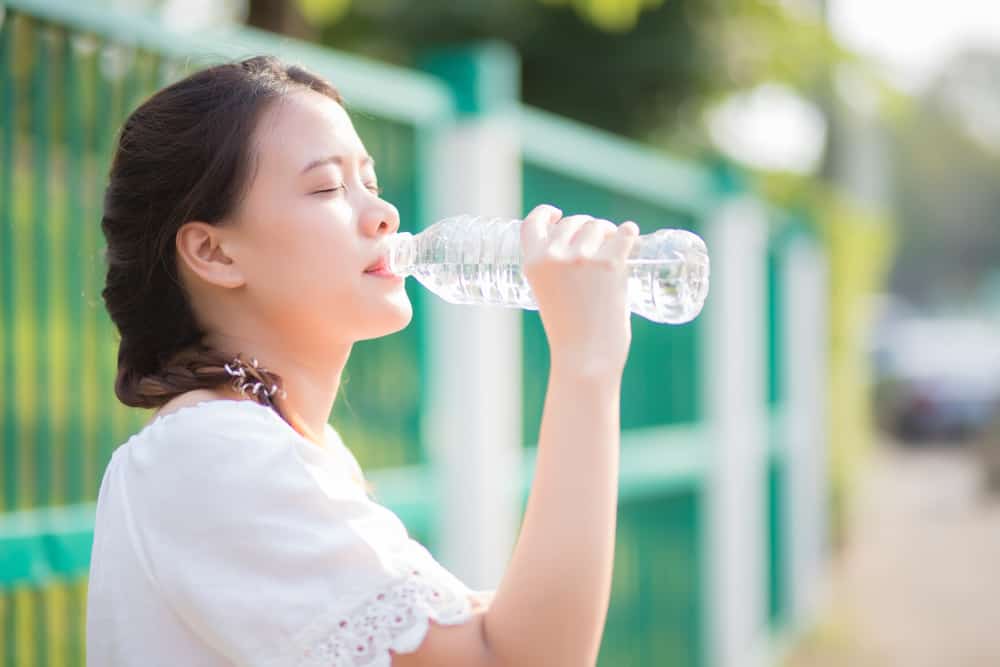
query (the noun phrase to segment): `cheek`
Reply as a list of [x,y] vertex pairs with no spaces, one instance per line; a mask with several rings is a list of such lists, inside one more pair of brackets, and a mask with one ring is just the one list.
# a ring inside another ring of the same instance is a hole
[[345,301],[357,300],[362,275],[354,268],[361,263],[352,244],[331,225],[318,225],[298,224],[292,232],[292,225],[275,225],[273,232],[261,236],[259,240],[261,251],[255,271],[257,290],[271,313],[299,319],[318,308],[327,309]]
[[360,277],[354,270],[355,259],[347,253],[340,251],[321,238],[303,239],[292,248],[284,260],[273,267],[277,277],[276,282],[286,299],[306,309],[322,306],[329,307],[331,303],[356,298],[359,287]]

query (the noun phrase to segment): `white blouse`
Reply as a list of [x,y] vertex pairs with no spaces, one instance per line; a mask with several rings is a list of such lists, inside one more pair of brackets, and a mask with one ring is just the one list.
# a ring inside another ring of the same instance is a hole
[[270,408],[251,401],[212,399],[159,416],[115,450],[103,476],[99,492],[87,601],[87,663],[90,667],[357,666],[389,667],[391,650],[401,653],[413,652],[423,640],[430,620],[446,625],[464,623],[484,591],[471,590],[439,564],[423,546],[411,538],[395,513],[373,501],[355,481],[361,470],[355,457],[328,424],[325,449],[304,438]]

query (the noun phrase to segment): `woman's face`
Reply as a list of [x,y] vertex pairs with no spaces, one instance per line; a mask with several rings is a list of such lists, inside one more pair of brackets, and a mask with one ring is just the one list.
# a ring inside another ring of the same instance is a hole
[[236,236],[230,243],[246,283],[246,293],[258,318],[269,327],[279,327],[287,343],[339,344],[383,336],[406,327],[412,317],[412,308],[401,278],[384,278],[364,272],[385,253],[385,240],[399,228],[399,214],[395,207],[379,197],[375,168],[342,105],[319,93],[303,89],[286,97],[263,114],[255,132],[256,171],[248,190],[234,217]]

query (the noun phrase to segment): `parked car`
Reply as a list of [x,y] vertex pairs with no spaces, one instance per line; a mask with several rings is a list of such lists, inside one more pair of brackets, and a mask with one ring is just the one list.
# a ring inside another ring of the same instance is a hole
[[991,322],[977,319],[906,317],[887,324],[880,332],[874,349],[877,378],[876,394],[879,423],[887,430],[904,441],[915,442],[933,439],[964,440],[982,433],[1000,412],[1000,327]]

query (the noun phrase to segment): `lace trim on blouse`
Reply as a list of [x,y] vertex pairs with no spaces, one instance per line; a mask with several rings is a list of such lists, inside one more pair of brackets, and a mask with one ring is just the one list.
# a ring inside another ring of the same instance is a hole
[[411,558],[400,566],[401,578],[387,585],[383,590],[369,593],[360,600],[356,599],[344,609],[324,616],[313,623],[301,634],[297,644],[301,650],[296,667],[391,667],[390,649],[398,653],[410,653],[417,649],[427,633],[430,619],[442,625],[459,625],[471,617],[472,605],[469,592],[457,586],[437,562],[411,554]]

